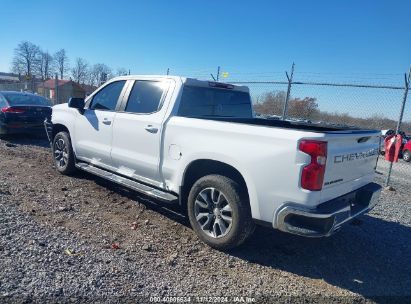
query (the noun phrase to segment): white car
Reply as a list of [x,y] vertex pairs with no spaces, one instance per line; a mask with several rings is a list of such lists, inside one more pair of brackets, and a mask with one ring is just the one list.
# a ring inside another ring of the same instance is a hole
[[106,83],[86,99],[72,98],[69,103],[53,106],[52,119],[45,124],[50,138],[57,170],[63,174],[69,174],[79,168],[163,201],[180,204],[187,212],[191,225],[201,240],[213,247],[223,249],[238,246],[252,234],[255,224],[261,224],[290,233],[313,237],[330,235],[351,219],[370,210],[377,201],[381,187],[373,182],[379,146],[380,131],[330,127],[298,122],[254,118],[248,87],[173,76],[125,76],[115,78]]

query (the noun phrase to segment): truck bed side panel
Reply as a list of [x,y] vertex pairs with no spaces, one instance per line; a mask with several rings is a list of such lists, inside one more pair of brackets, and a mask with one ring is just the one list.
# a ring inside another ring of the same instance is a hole
[[243,175],[248,187],[253,218],[271,222],[273,218],[273,213],[284,201],[291,201],[305,204],[309,202],[314,205],[319,202],[320,196],[318,192],[302,191],[299,187],[300,172],[307,161],[307,156],[297,152],[297,144],[299,139],[303,137],[321,137],[321,134],[298,131],[286,132],[282,129],[274,128],[251,127],[245,124],[236,124],[225,122],[179,117],[172,117],[166,125],[164,139],[164,150],[163,175],[169,189],[178,192],[185,169],[192,161],[199,159],[209,159],[223,162],[234,167]]

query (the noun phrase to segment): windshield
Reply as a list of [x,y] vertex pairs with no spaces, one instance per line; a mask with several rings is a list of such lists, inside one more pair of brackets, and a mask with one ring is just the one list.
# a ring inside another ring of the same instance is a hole
[[41,96],[37,96],[32,94],[16,93],[2,93],[6,99],[10,106],[28,105],[43,106],[51,106],[51,103],[45,98]]
[[236,91],[227,89],[213,88],[189,86],[184,86],[178,114],[181,116],[196,117],[227,117],[250,118],[252,117],[252,112],[250,96],[247,92]]

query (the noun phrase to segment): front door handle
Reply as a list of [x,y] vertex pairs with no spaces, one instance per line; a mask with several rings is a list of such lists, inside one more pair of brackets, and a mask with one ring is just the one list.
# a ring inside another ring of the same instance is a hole
[[104,118],[103,120],[103,124],[110,125],[111,123],[110,119],[109,121],[108,118]]
[[145,130],[151,133],[156,133],[158,132],[158,128],[155,127],[151,125],[147,125],[145,128]]

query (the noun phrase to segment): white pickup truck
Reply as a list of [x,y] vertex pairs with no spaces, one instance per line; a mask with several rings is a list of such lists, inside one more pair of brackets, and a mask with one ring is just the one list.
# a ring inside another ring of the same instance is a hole
[[78,168],[165,202],[178,203],[187,212],[191,225],[201,240],[215,248],[224,249],[236,247],[252,234],[255,224],[262,224],[285,232],[307,236],[329,236],[348,221],[374,207],[382,188],[373,182],[379,147],[380,131],[340,128],[288,121],[261,119],[253,117],[251,98],[247,87],[173,76],[125,76],[115,78],[104,84],[86,99],[71,98],[69,103],[53,106],[51,121],[45,122],[57,170],[63,174],[69,174]]

